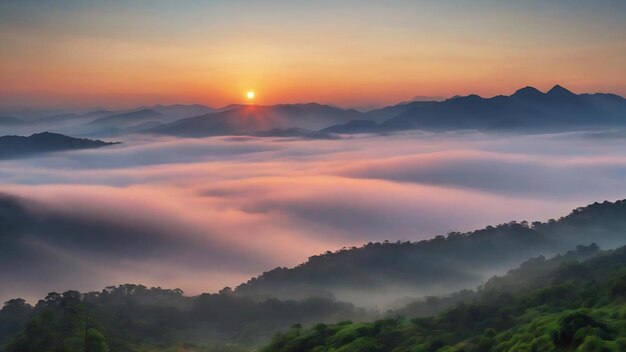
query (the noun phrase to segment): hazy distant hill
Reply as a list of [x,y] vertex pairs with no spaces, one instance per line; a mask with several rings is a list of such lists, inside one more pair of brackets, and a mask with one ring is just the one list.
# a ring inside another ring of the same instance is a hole
[[33,154],[56,151],[96,148],[115,144],[117,143],[109,143],[98,140],[80,139],[54,133],[44,132],[45,133],[34,134],[28,137],[22,136],[6,136],[0,137],[0,159],[16,158]]
[[83,115],[88,116],[101,117],[107,115],[114,114],[117,112],[110,110],[105,109],[101,109],[99,110],[91,111]]
[[385,132],[418,129],[436,131],[443,131],[469,129],[479,130],[536,131],[555,131],[626,126],[626,100],[614,94],[575,94],[557,84],[545,94],[532,87],[522,88],[510,96],[498,96],[490,98],[483,98],[477,95],[471,95],[463,97],[456,97],[440,102],[417,102],[379,109],[366,114],[389,116],[396,114],[380,124],[371,123],[363,129],[363,121],[359,124],[351,123],[328,127],[324,130],[343,133]]
[[612,248],[626,244],[626,200],[613,203],[597,203],[576,210],[564,218],[546,223],[511,223],[467,233],[454,233],[419,242],[370,243],[358,248],[351,248],[312,257],[305,263],[293,268],[276,268],[237,287],[236,292],[244,294],[276,296],[282,298],[299,298],[311,296],[333,296],[338,299],[362,305],[390,301],[395,298],[447,292],[476,285],[490,276],[515,266],[527,258],[541,254],[554,254],[582,244],[596,243],[603,248]]
[[61,123],[65,122],[79,119],[84,118],[84,116],[72,113],[61,113],[53,115],[46,116],[30,121],[31,124],[52,124]]
[[135,111],[122,113],[107,116],[99,118],[87,124],[90,126],[105,127],[123,127],[131,125],[148,121],[152,119],[158,118],[161,114],[151,109],[143,109]]
[[219,135],[242,134],[253,134],[274,129],[300,128],[307,129],[320,129],[326,126],[349,121],[361,117],[362,113],[355,110],[345,110],[325,105],[311,103],[309,104],[292,104],[268,106],[251,105],[235,106],[212,113],[190,118],[184,119],[148,130],[148,132],[153,133],[189,137],[199,137]]
[[9,116],[0,116],[0,126],[5,125],[18,125],[26,123],[27,122],[21,119]]
[[166,118],[160,113],[154,110],[145,108],[143,109],[127,112],[108,114],[84,124],[77,126],[71,127],[68,131],[75,134],[86,136],[113,136],[128,132],[134,132],[137,126],[142,126],[145,128],[150,128],[155,126],[161,124],[160,120]]
[[22,118],[17,111],[18,117],[0,117],[0,126],[6,126],[8,133],[17,134],[28,134],[41,131],[52,130],[71,135],[89,136],[110,136],[141,131],[180,119],[213,112],[212,108],[200,104],[190,105],[177,104],[175,105],[157,105],[127,110],[113,110],[101,109],[83,113],[68,112],[40,113],[34,117]]
[[158,104],[153,106],[146,107],[146,108],[157,112],[163,115],[172,117],[177,119],[190,117],[197,116],[209,113],[216,111],[215,109],[204,105],[198,104],[193,104],[187,105],[183,104],[165,105]]

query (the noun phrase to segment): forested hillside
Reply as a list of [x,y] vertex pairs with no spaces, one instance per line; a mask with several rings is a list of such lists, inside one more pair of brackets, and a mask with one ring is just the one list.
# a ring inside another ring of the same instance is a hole
[[[513,222],[466,233],[453,233],[418,242],[396,242],[368,243],[359,248],[353,247],[312,257],[305,263],[293,268],[277,268],[252,279],[236,288],[236,292],[242,294],[274,296],[281,298],[301,298],[313,296],[330,296],[364,305],[379,305],[383,302],[390,302],[400,297],[439,294],[476,286],[493,275],[505,272],[531,257],[543,254],[549,256],[567,251],[581,244],[586,245],[594,242],[604,249],[615,248],[626,244],[626,201],[592,203],[591,205],[573,210],[568,216],[546,222]],[[367,290],[368,295],[362,295],[363,290]]]
[[151,351],[183,345],[192,346],[196,344],[206,346],[207,350],[221,350],[226,345],[231,345],[230,350],[238,350],[244,347],[233,347],[232,343],[249,347],[269,339],[277,330],[288,327],[295,322],[336,321],[349,318],[371,319],[364,310],[357,309],[353,305],[320,298],[313,298],[301,301],[279,301],[275,299],[257,300],[238,296],[226,289],[217,294],[204,294],[193,297],[184,296],[182,291],[153,288],[129,284],[106,288],[100,292],[81,293],[76,291],[49,294],[33,307],[20,299],[8,301],[0,312],[0,346],[4,345],[5,352],[82,351],[86,348],[91,352],[108,351]]
[[555,260],[547,261],[540,259],[528,263],[503,278],[492,280],[480,290],[476,298],[468,302],[464,302],[433,317],[420,318],[402,317],[366,323],[353,323],[349,321],[331,325],[319,324],[307,329],[298,324],[286,332],[278,335],[261,351],[265,352],[334,351],[413,351],[438,351],[443,352],[468,351],[626,351],[626,246],[616,250],[606,252],[584,262]]

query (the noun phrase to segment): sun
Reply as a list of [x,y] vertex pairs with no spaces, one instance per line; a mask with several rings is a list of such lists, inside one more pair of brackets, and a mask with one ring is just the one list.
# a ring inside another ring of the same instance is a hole
[[248,91],[246,94],[246,98],[250,101],[254,100],[255,96],[255,92],[253,91]]

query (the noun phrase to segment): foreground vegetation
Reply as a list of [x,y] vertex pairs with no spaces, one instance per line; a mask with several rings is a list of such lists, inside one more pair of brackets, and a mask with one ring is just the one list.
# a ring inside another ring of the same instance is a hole
[[541,257],[531,259],[502,277],[494,277],[475,291],[465,291],[442,297],[432,297],[414,302],[401,309],[387,313],[396,317],[370,322],[311,323],[317,316],[326,318],[332,313],[337,320],[343,315],[366,321],[372,316],[347,304],[320,299],[300,301],[253,300],[226,289],[218,294],[186,297],[178,290],[151,289],[138,285],[125,285],[108,288],[98,293],[81,294],[75,291],[68,291],[62,294],[51,293],[33,308],[20,298],[7,302],[0,312],[0,330],[4,335],[4,352],[96,352],[119,351],[150,352],[239,352],[255,350],[259,334],[269,334],[290,321],[302,321],[309,324],[298,324],[275,336],[261,351],[265,352],[432,351],[626,351],[626,248],[601,252],[594,244],[548,259]]
[[[355,289],[364,299],[386,281],[421,287],[448,281],[465,282],[459,273],[481,272],[505,266],[518,256],[539,252],[550,253],[569,243],[585,243],[591,237],[610,248],[624,243],[623,235],[626,231],[626,201],[597,203],[577,209],[566,217],[545,223],[511,223],[464,234],[455,233],[416,243],[376,243],[311,258],[307,263],[292,269],[275,269],[233,290],[228,287],[216,294],[204,294],[194,297],[184,296],[182,291],[128,284],[107,288],[99,292],[52,292],[33,306],[19,298],[8,301],[0,311],[0,352],[172,352],[176,351],[233,352],[252,350],[265,343],[264,351],[545,351],[553,350],[614,351],[624,350],[626,278],[626,248],[601,253],[596,245],[578,246],[576,250],[547,259],[539,255],[504,276],[490,279],[477,290],[464,290],[448,295],[414,300],[401,308],[386,312],[370,311],[335,299],[327,289],[341,284]],[[0,238],[10,245],[16,230],[11,221],[19,211],[0,218]],[[276,287],[304,293],[299,299],[275,298]],[[400,290],[397,297],[410,294]],[[366,281],[353,285],[360,278]],[[3,253],[10,254],[10,246]]]
[[194,297],[184,296],[180,290],[169,290],[158,288],[149,288],[139,285],[123,285],[116,287],[110,287],[102,291],[82,294],[76,291],[67,291],[62,294],[52,293],[32,307],[20,298],[8,301],[0,312],[0,343],[6,352],[98,352],[113,351],[117,352],[146,351],[242,351],[269,339],[277,330],[288,327],[295,321],[312,322],[326,320],[336,321],[366,313],[350,304],[315,298],[299,301],[281,301],[271,298],[257,299],[238,296],[226,289],[217,294],[205,294]]
[[626,351],[626,246],[614,251],[604,252],[582,263],[563,260],[562,256],[549,260],[536,258],[503,278],[494,278],[484,285],[472,301],[464,302],[433,317],[410,319],[400,317],[365,323],[344,322],[330,325],[319,324],[307,329],[298,324],[278,335],[261,351],[266,352],[286,352],[313,351],[317,352],[382,351],[438,351],[442,352],[467,351]]

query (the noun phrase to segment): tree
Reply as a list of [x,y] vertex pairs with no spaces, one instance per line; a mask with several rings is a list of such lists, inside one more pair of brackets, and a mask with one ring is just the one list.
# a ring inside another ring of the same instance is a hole
[[86,344],[85,342],[86,352],[108,352],[109,348],[105,338],[101,332],[95,329],[91,328],[87,330],[86,339]]

